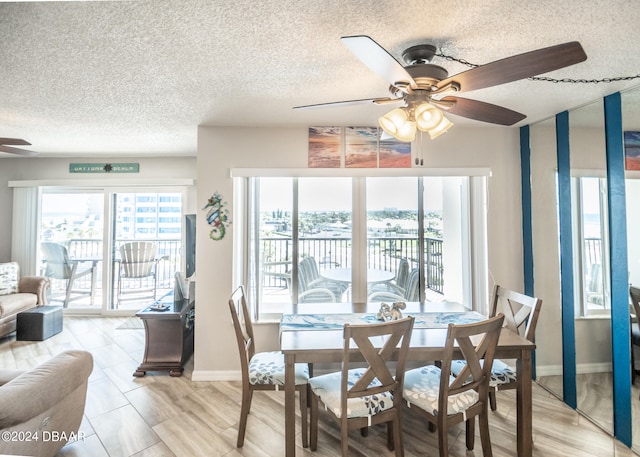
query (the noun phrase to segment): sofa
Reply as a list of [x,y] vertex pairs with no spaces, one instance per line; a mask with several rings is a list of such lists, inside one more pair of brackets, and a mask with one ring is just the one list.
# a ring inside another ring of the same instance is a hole
[[60,353],[35,368],[23,372],[0,370],[0,433],[2,437],[0,441],[0,455],[19,455],[41,457],[52,457],[68,442],[80,441],[84,438],[79,429],[84,413],[88,383],[88,379],[93,369],[93,358],[89,352],[78,350],[70,350]]
[[28,276],[20,277],[20,270],[17,262],[8,262],[6,263],[0,263],[0,338],[3,337],[16,330],[17,313],[39,306],[43,306],[47,304],[47,291],[50,285],[49,278],[42,276]]

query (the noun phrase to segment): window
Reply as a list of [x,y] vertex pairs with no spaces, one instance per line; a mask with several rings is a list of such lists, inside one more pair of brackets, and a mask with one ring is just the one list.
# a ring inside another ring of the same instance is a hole
[[[471,207],[475,201],[484,202],[485,181],[483,177],[278,177],[237,177],[235,194],[244,196],[234,202],[236,218],[236,240],[242,240],[233,258],[246,259],[234,267],[238,280],[246,285],[249,303],[258,318],[274,318],[297,303],[362,302],[396,294],[407,301],[435,301],[444,299],[461,302],[471,308],[471,233],[483,238],[477,245],[485,245],[485,217],[476,217],[479,230],[471,230]],[[477,255],[479,270],[486,272],[486,257]],[[413,271],[412,296],[405,282]],[[473,198],[471,187],[483,196]],[[475,179],[480,185],[470,186],[469,182]],[[407,277],[401,264],[408,264]]]
[[[182,219],[180,215],[182,211],[183,197],[182,191],[138,192],[134,190],[130,192],[111,191],[103,189],[76,189],[52,187],[42,187],[41,192],[39,242],[52,242],[63,245],[72,259],[85,259],[85,264],[97,259],[95,278],[87,274],[73,283],[74,289],[93,292],[69,303],[68,310],[94,310],[98,312],[105,310],[136,310],[149,303],[148,295],[143,299],[117,300],[117,283],[120,270],[119,248],[125,241],[150,241],[157,245],[157,257],[162,259],[155,268],[155,278],[139,280],[142,285],[132,284],[140,288],[155,290],[157,298],[173,290],[173,277],[176,271],[182,271]],[[65,295],[66,279],[52,279],[52,299],[58,300]],[[156,209],[160,200],[172,208],[172,217],[160,218]],[[44,254],[39,252],[39,269],[42,274],[48,272]]]
[[610,313],[609,280],[609,263],[607,259],[608,247],[606,201],[606,180],[601,177],[572,177],[572,193],[574,213],[573,218],[574,262],[574,278],[577,315],[585,317]]

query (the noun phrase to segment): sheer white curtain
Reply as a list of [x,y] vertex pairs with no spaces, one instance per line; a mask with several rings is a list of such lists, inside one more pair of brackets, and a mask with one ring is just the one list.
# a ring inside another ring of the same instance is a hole
[[40,200],[39,195],[40,189],[37,187],[13,187],[12,235],[11,259],[19,263],[20,269],[20,273],[22,276],[39,274],[37,262],[37,247],[39,219],[39,204]]

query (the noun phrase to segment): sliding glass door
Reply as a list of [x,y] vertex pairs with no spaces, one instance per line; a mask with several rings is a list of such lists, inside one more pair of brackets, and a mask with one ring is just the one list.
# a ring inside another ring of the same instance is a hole
[[181,262],[182,197],[180,193],[164,192],[117,192],[112,195],[113,230],[110,246],[113,265],[113,290],[111,304],[111,309],[139,309],[141,304],[158,299],[172,292],[175,271],[180,271]]
[[175,272],[182,270],[182,238],[183,200],[182,191],[134,190],[113,191],[101,189],[75,189],[43,188],[40,207],[39,260],[40,272],[52,278],[50,301],[72,311],[88,312],[137,311],[172,291]]
[[104,265],[102,261],[105,218],[104,213],[104,194],[98,191],[77,191],[61,189],[46,189],[42,192],[40,222],[40,239],[39,250],[40,254],[39,273],[51,277],[50,301],[68,308],[88,310],[101,310],[103,297],[102,276]]

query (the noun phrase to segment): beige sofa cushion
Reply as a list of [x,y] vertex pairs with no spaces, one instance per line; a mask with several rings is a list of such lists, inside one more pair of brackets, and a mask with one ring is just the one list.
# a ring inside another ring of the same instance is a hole
[[36,306],[38,301],[37,295],[30,293],[15,293],[13,294],[0,296],[0,317],[13,315],[32,308]]
[[[35,368],[24,372],[0,387],[0,431],[37,434],[41,438],[38,442],[26,440],[17,442],[0,440],[0,454],[53,457],[66,442],[68,438],[78,434],[84,411],[88,379],[93,367],[92,355],[86,351],[70,350],[57,355]],[[64,438],[44,440],[46,436],[52,437],[55,432]]]
[[6,263],[0,263],[0,296],[5,295],[11,294],[15,294],[18,290],[19,270],[19,265],[15,262],[10,262]]

